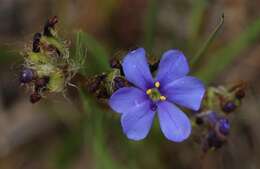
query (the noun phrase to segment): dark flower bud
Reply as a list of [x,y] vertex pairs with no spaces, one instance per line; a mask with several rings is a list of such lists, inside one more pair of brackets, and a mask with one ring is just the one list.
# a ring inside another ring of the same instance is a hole
[[34,74],[32,69],[26,68],[24,69],[23,69],[20,75],[20,83],[28,83],[32,81],[34,77]]
[[110,61],[110,64],[111,68],[115,68],[120,69],[122,66],[119,60],[114,58],[113,57]]
[[87,88],[90,93],[91,91],[91,93],[96,91],[99,87],[100,83],[99,81],[94,81],[93,83],[89,84]]
[[109,98],[109,95],[107,91],[108,90],[102,89],[98,91],[97,94],[97,98],[100,99],[105,99]]
[[31,94],[30,97],[30,102],[34,104],[35,103],[39,101],[40,101],[41,97],[41,95],[37,92],[35,92]]
[[230,125],[229,120],[225,118],[221,118],[217,123],[216,128],[217,131],[215,132],[222,134],[220,135],[227,136],[229,134],[230,130]]
[[41,33],[37,33],[34,35],[33,42],[33,47],[32,51],[37,53],[40,52],[40,45]]
[[95,76],[93,80],[91,80],[91,83],[89,83],[87,88],[90,93],[92,93],[99,89],[103,80],[106,80],[104,79],[108,76],[106,74],[103,74]]
[[58,23],[58,19],[57,16],[55,16],[49,19],[48,20],[45,24],[44,26],[44,30],[43,34],[46,36],[53,36],[51,32],[51,29],[54,29],[55,25]]
[[227,113],[229,113],[235,110],[237,107],[235,103],[231,101],[226,102],[222,107],[222,110]]
[[237,99],[241,99],[245,97],[245,91],[243,90],[238,90],[235,94],[235,95]]
[[158,68],[159,64],[159,61],[155,62],[157,63],[151,64],[149,65],[150,67],[151,72],[155,72]]
[[42,48],[47,51],[48,51],[51,56],[54,56],[52,55],[57,56],[62,56],[62,54],[59,49],[54,46],[55,45],[49,44],[48,45],[44,45]]
[[114,58],[110,60],[110,64],[111,68],[118,69],[120,70],[120,73],[123,77],[124,75],[123,69],[120,61],[120,60]]
[[208,137],[207,135],[207,140],[209,147],[214,148],[218,148],[222,147],[223,143],[223,141],[219,139],[216,133],[214,132],[209,132]]
[[125,78],[121,77],[117,76],[119,77],[115,77],[114,80],[114,91],[118,90],[120,88],[124,87],[129,86],[129,84],[127,80]]
[[198,118],[197,116],[195,121],[197,125],[203,125],[204,123],[204,122],[203,118],[199,117]]
[[58,17],[56,16],[53,17],[48,20],[48,22],[49,26],[53,28],[58,22]]
[[220,139],[219,138],[215,132],[211,130],[205,138],[202,143],[202,148],[204,152],[205,152],[212,148],[218,149],[222,147],[225,142],[226,141],[224,141]]
[[36,78],[35,85],[35,90],[38,91],[43,88],[45,88],[48,83],[50,78],[47,76],[45,76],[45,77],[37,79]]

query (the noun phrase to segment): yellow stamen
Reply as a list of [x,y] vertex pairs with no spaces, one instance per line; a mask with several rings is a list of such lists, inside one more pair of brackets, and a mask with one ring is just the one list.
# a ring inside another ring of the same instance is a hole
[[160,96],[160,100],[163,101],[167,100],[166,99],[166,97],[164,96]]
[[149,95],[152,93],[152,89],[148,89],[147,91],[146,89],[146,94]]
[[155,83],[155,87],[158,88],[160,87],[160,83],[158,81]]

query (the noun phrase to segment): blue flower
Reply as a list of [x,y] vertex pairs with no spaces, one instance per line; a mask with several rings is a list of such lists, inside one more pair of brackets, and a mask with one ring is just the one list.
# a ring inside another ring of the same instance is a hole
[[200,106],[205,90],[201,81],[194,77],[186,76],[189,71],[189,67],[185,57],[182,52],[175,50],[169,50],[164,53],[160,62],[156,77],[153,80],[145,54],[145,50],[143,48],[139,48],[127,54],[123,61],[122,65],[125,76],[127,80],[137,87],[126,87],[118,89],[111,97],[109,101],[110,107],[115,111],[121,114],[121,124],[124,132],[130,140],[141,140],[147,136],[151,127],[156,112],[158,112],[160,127],[166,138],[175,142],[180,142],[188,138],[191,132],[191,124],[188,118],[175,104],[194,110],[198,110]]

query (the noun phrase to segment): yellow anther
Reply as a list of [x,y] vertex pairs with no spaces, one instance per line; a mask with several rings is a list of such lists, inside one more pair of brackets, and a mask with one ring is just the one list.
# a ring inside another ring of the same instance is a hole
[[155,83],[155,87],[158,88],[160,87],[160,83],[158,81]]
[[147,91],[146,89],[146,94],[149,95],[152,93],[152,89],[148,89]]
[[160,100],[163,101],[167,100],[166,99],[166,97],[164,96],[160,96]]

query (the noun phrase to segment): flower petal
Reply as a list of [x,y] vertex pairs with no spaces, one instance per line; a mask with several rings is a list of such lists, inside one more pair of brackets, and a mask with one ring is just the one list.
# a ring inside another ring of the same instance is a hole
[[119,113],[125,113],[123,112],[133,111],[137,109],[143,105],[143,104],[147,104],[150,102],[146,94],[141,90],[137,88],[131,87],[126,87],[118,89],[111,97],[110,96],[109,103],[110,107],[115,111]]
[[178,108],[173,104],[166,101],[162,102],[159,102],[158,105],[158,113],[160,125],[162,131],[167,139],[168,139],[175,142],[181,142],[186,139],[187,139],[191,132],[191,125],[190,121],[186,115]]
[[167,98],[168,99],[173,102],[180,105],[191,109],[197,111],[200,107],[201,102],[203,98],[205,91],[205,89],[203,83],[198,79],[194,77],[189,76],[185,76],[185,77],[178,79],[170,83],[169,83],[161,89],[161,91]]
[[127,80],[131,82],[141,89],[145,90],[149,88],[150,88],[153,83],[153,79],[147,62],[145,54],[145,50],[143,48],[139,48],[129,53],[128,53],[124,59],[122,64],[123,70]]
[[121,120],[121,124],[123,128],[123,132],[126,134],[129,139],[136,140],[140,140],[146,137],[148,134],[152,125],[153,120],[154,118],[155,112],[152,111],[150,107],[150,104],[144,104],[137,110],[128,112],[122,115]]
[[188,64],[184,55],[181,51],[175,50],[169,50],[164,53],[160,62],[158,71],[156,81],[159,81],[162,85],[166,85],[168,83],[172,82],[172,81],[184,76],[189,72],[189,68]]

